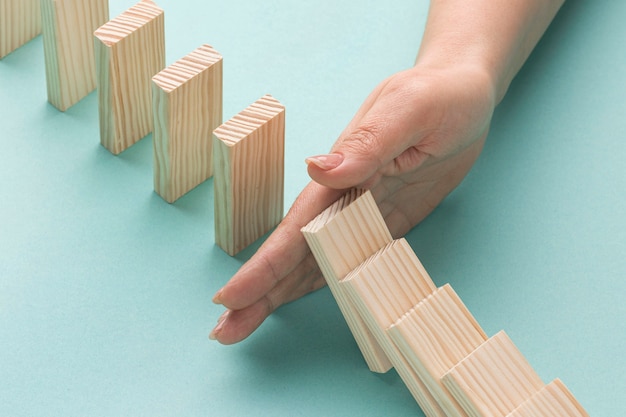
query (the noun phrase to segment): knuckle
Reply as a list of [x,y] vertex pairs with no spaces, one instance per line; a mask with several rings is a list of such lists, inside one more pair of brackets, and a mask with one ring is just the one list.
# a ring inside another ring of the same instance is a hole
[[382,143],[382,139],[383,127],[381,123],[370,123],[359,126],[354,130],[342,141],[342,145],[360,154],[367,154],[376,153],[379,149]]

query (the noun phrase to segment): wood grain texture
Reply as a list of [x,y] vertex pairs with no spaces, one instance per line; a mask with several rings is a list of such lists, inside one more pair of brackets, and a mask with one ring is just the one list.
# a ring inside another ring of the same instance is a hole
[[434,397],[422,381],[419,375],[409,364],[388,335],[385,330],[406,312],[437,289],[415,254],[405,239],[400,239],[390,243],[369,258],[340,281],[340,285],[345,291],[395,369],[427,417],[445,417],[445,414]]
[[588,414],[561,380],[555,379],[508,415],[508,417],[590,417]]
[[544,387],[545,385],[503,330],[489,339],[443,376],[442,382],[470,417],[505,417]]
[[368,258],[392,241],[392,237],[372,196],[371,192],[353,189],[330,206],[303,228],[302,232],[353,335],[370,370],[381,373],[386,372],[393,366],[367,326],[344,290],[339,286],[339,281]]
[[96,78],[93,35],[94,31],[109,20],[108,0],[41,0],[42,25],[48,99],[50,103],[60,110],[65,111],[94,90],[96,86]]
[[215,238],[216,244],[232,256],[258,239],[279,223],[283,217],[284,175],[285,107],[271,95],[266,95],[238,114],[214,130],[214,194]]
[[486,334],[449,284],[446,284],[409,311],[388,329],[388,334],[412,368],[422,379],[448,417],[463,417],[467,415],[441,382],[441,378],[452,368],[487,340]]
[[0,0],[0,60],[4,57],[41,33],[41,23],[40,0]]
[[212,133],[222,122],[222,56],[209,45],[203,45],[160,72],[153,77],[153,104],[154,126],[153,138],[154,158],[154,189],[162,198],[171,203],[213,175]]
[[114,154],[119,154],[145,136],[153,130],[153,123],[151,89],[151,78],[165,67],[164,16],[163,10],[150,0],[143,0],[117,17],[98,28],[95,32],[94,50],[96,65],[96,76],[99,100],[100,136],[102,145]]

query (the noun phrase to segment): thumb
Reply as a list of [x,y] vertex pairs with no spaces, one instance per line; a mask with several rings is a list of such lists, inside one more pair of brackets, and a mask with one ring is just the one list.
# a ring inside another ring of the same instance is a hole
[[370,181],[375,177],[382,167],[386,165],[404,151],[404,141],[397,137],[388,120],[379,118],[366,117],[355,128],[347,130],[334,145],[330,154],[313,156],[306,159],[309,175],[317,183],[335,189],[345,189],[361,185]]

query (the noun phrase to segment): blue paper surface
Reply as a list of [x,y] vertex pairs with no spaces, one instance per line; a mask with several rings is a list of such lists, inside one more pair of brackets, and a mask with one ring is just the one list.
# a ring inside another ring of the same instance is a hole
[[[152,191],[152,144],[150,135],[117,157],[100,146],[95,92],[63,114],[47,104],[42,40],[40,36],[0,61],[0,416],[390,416],[423,415],[395,372],[379,375],[369,372],[327,288],[277,310],[251,338],[236,346],[221,346],[207,337],[222,310],[210,298],[253,252],[258,243],[233,259],[214,246],[212,179],[170,206]],[[626,198],[626,96],[625,3],[617,0],[600,2],[568,1],[496,110],[485,151],[466,179],[429,218],[406,236],[437,285],[450,282],[490,336],[504,328],[545,382],[559,376],[592,416],[626,416],[624,355],[626,351]],[[285,203],[287,208],[308,181],[303,158],[326,152],[369,92],[384,78],[413,64],[428,7],[427,2],[326,1],[306,2],[233,0],[227,2],[157,0],[165,10],[167,64],[207,42],[224,55],[224,116],[225,120],[268,92],[287,106]],[[110,0],[111,18],[133,5],[130,1]]]

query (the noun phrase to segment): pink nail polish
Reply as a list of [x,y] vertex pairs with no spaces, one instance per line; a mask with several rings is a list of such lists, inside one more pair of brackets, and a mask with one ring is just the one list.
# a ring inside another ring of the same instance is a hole
[[344,159],[343,155],[339,154],[326,154],[324,155],[319,155],[306,158],[305,162],[308,164],[313,164],[323,170],[330,170],[338,167],[342,163]]

